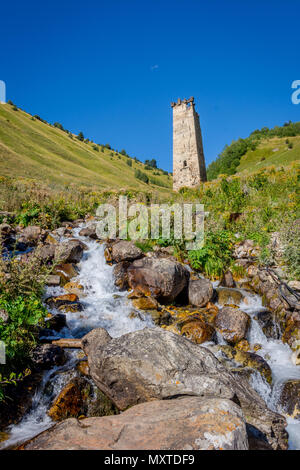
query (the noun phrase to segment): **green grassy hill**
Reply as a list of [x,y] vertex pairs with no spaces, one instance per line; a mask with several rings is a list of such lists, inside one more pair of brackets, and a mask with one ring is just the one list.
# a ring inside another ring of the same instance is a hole
[[[245,155],[241,157],[240,163],[237,168],[237,172],[248,171],[253,171],[273,165],[276,166],[285,166],[292,162],[300,159],[300,136],[293,136],[295,137],[283,138],[276,137],[268,139],[262,141],[255,150],[248,150]],[[292,148],[288,148],[290,144],[292,144]]]
[[[172,186],[172,177],[157,169],[149,170],[145,169],[145,165],[107,148],[90,143],[81,142],[73,135],[42,121],[19,109],[9,104],[0,104],[0,176],[24,177],[41,180],[48,185],[61,186],[72,183],[92,188],[103,189],[107,188],[112,189],[129,188],[145,190],[151,189],[165,193],[169,192]],[[148,184],[135,177],[135,172],[138,168],[150,178]],[[127,165],[129,159],[132,166]]]
[[288,165],[294,161],[300,160],[300,122],[289,122],[281,126],[276,126],[272,129],[265,127],[260,130],[256,130],[250,134],[250,136],[244,139],[241,138],[226,146],[217,158],[207,168],[208,179],[212,180],[216,178],[220,175],[231,175],[246,171],[249,172],[254,172],[262,168],[273,166],[277,167]]

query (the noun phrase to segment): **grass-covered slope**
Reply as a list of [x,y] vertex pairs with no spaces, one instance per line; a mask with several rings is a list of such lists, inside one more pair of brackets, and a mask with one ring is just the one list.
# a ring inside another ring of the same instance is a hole
[[277,126],[272,129],[264,128],[253,132],[245,139],[239,139],[226,146],[216,160],[211,163],[208,167],[207,172],[209,180],[213,180],[220,175],[232,175],[245,170],[250,173],[269,166],[285,166],[296,160],[300,160],[300,122],[294,123],[290,122],[281,127]]
[[[72,183],[89,187],[119,189],[124,187],[145,190],[154,189],[160,192],[168,192],[172,186],[172,178],[161,171],[156,169],[148,170],[143,163],[127,157],[105,147],[80,141],[74,135],[33,117],[25,112],[9,104],[0,104],[0,175],[5,176],[21,177],[37,179],[51,185],[67,185]],[[149,177],[149,184],[136,177],[136,170],[140,170]]]

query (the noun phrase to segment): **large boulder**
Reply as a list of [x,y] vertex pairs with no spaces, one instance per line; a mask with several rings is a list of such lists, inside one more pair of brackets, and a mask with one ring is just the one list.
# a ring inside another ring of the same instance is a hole
[[128,278],[129,286],[138,292],[142,292],[145,296],[151,296],[162,302],[172,302],[187,286],[189,276],[189,272],[183,265],[176,261],[166,258],[145,258],[134,261],[128,269]]
[[218,313],[215,320],[215,325],[216,329],[222,336],[225,340],[232,344],[236,344],[241,340],[245,338],[250,322],[250,317],[246,313],[241,310],[237,308],[227,307],[223,307]]
[[150,450],[248,450],[248,443],[244,418],[240,408],[231,401],[223,399],[191,397],[186,397],[173,400],[155,401],[138,405],[117,416],[107,416],[100,418],[90,418],[80,421],[69,419],[40,434],[21,448],[28,450]]
[[209,350],[191,342],[187,339],[160,328],[146,328],[109,340],[104,345],[101,332],[100,347],[97,341],[97,334],[89,343],[88,358],[91,376],[96,384],[115,404],[120,410],[124,410],[130,406],[155,399],[166,399],[186,395],[222,398],[230,399],[241,405],[249,425],[260,434],[275,448],[287,448],[285,427],[286,421],[282,416],[267,409],[265,403],[246,381],[236,379],[218,360]]
[[143,256],[142,250],[136,246],[134,242],[132,241],[121,240],[113,243],[108,249],[110,253],[111,259],[112,262],[117,263],[124,261],[133,261]]
[[218,304],[223,305],[221,306],[227,305],[231,305],[231,304],[239,306],[242,301],[243,301],[245,297],[244,296],[239,290],[228,288],[218,288],[216,289],[218,296]]
[[83,254],[84,248],[83,243],[78,240],[72,239],[55,246],[55,258],[58,262],[63,264],[74,263],[78,263],[81,259]]
[[193,305],[198,307],[202,307],[206,305],[212,299],[213,295],[213,285],[209,280],[205,279],[199,279],[195,280],[189,279],[188,292],[189,303]]

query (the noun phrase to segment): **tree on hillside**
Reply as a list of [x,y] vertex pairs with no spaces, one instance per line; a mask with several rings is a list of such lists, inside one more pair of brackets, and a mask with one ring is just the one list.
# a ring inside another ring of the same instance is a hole
[[77,137],[78,140],[80,141],[84,141],[84,134],[81,132],[80,131]]

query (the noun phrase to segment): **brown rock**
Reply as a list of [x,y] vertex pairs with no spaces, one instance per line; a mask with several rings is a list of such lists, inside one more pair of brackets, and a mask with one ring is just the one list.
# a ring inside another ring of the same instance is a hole
[[280,399],[280,403],[283,409],[287,414],[289,416],[295,419],[300,419],[300,379],[292,379],[285,383],[281,393]]
[[150,297],[143,297],[135,299],[132,302],[135,308],[139,309],[140,310],[150,310],[154,309],[155,310],[157,309],[159,305],[157,301],[154,298]]
[[187,285],[189,277],[189,272],[184,266],[177,262],[166,258],[145,258],[134,261],[128,269],[128,277],[129,285],[131,288],[141,292],[147,296],[152,296],[162,302],[166,302],[173,301],[184,289]]
[[[212,398],[187,397],[173,400],[155,401],[134,406],[120,415],[97,418],[89,418],[79,422],[74,419],[69,419],[44,432],[22,447],[26,450],[125,450],[209,450],[219,450],[223,449],[242,450],[248,449],[248,443],[245,423],[240,407],[228,400]],[[122,432],[125,428],[126,432]]]
[[49,415],[53,421],[59,421],[71,417],[80,417],[81,411],[83,404],[83,389],[86,385],[86,382],[79,379],[75,378],[66,385],[55,400],[48,412],[48,416]]
[[234,308],[230,307],[225,307],[218,311],[215,321],[215,326],[218,332],[222,335],[224,339],[230,343],[235,344],[241,340],[245,338],[250,322],[250,317],[244,312],[239,309]]
[[98,238],[96,232],[96,224],[92,224],[80,230],[79,235],[82,236],[88,237],[92,239],[96,239]]
[[89,376],[90,375],[88,361],[86,360],[82,361],[81,361],[77,364],[76,369],[79,373],[85,376]]
[[73,239],[64,242],[56,246],[55,255],[55,259],[60,263],[66,264],[67,263],[77,263],[81,260],[83,253],[83,248],[82,244],[79,240]]
[[130,264],[130,262],[126,261],[122,261],[124,262],[117,263],[114,267],[114,272],[113,270],[115,281],[115,285],[121,290],[127,290],[129,286],[128,283],[128,276],[127,271]]
[[54,269],[54,274],[55,274],[59,275],[64,283],[68,282],[69,280],[78,275],[78,273],[74,265],[72,264],[58,264]]
[[238,306],[244,299],[244,295],[239,291],[234,289],[224,288],[218,288],[216,289],[218,296],[218,303],[221,305],[226,305],[231,304],[236,305]]
[[143,253],[141,249],[137,247],[133,241],[120,240],[112,244],[111,249],[111,257],[113,262],[118,263],[124,261],[133,261],[143,256]]
[[224,273],[220,283],[220,286],[231,288],[237,287],[236,286],[235,281],[234,281],[232,273],[230,270],[229,270]]
[[51,286],[59,286],[60,284],[61,279],[59,275],[50,275],[47,277],[46,284],[46,285]]

